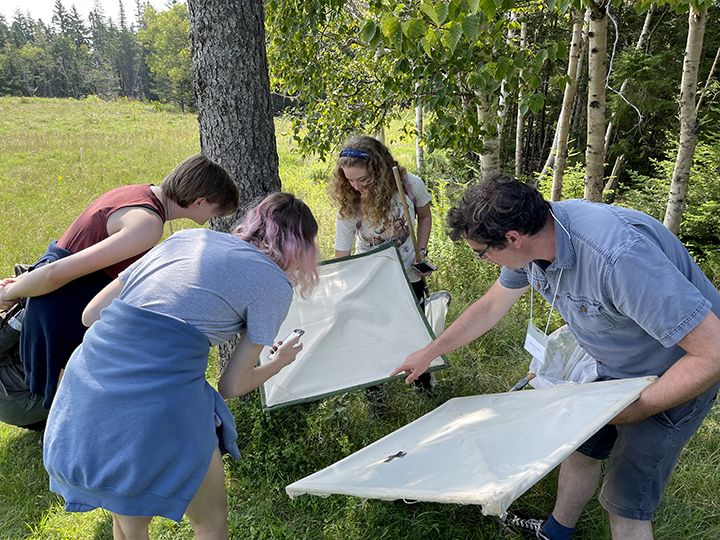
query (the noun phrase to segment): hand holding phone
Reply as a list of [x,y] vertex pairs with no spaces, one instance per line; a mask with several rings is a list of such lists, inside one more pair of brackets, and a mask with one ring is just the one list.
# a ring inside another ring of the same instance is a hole
[[279,346],[291,339],[297,336],[298,337],[302,336],[306,332],[302,329],[294,329],[284,340],[278,341],[278,343],[272,346],[270,352],[267,357],[270,361],[273,359],[277,351]]
[[435,265],[426,260],[414,263],[412,266],[420,275],[428,275],[437,269]]

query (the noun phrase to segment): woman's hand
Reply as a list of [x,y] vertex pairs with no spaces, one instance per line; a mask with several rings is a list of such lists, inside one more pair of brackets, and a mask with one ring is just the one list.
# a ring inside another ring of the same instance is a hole
[[270,352],[275,354],[272,361],[273,365],[278,362],[277,366],[284,367],[292,363],[303,348],[303,344],[299,342],[300,336],[297,335],[292,338],[284,342],[280,340],[277,345],[273,345]]

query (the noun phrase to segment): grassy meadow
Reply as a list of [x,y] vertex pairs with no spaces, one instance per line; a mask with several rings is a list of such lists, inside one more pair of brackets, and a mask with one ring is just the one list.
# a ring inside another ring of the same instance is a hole
[[[237,423],[241,460],[226,459],[230,536],[236,539],[387,540],[450,539],[477,540],[503,538],[499,523],[473,506],[377,501],[340,496],[287,498],[284,486],[327,466],[425,414],[453,397],[505,391],[524,375],[529,359],[522,346],[530,302],[523,298],[493,332],[448,356],[453,368],[437,373],[440,385],[434,398],[423,397],[399,381],[386,385],[386,411],[381,420],[371,413],[363,391],[263,414],[258,391],[229,402]],[[0,274],[11,275],[14,262],[33,262],[96,196],[120,184],[147,182],[158,183],[181,160],[200,149],[195,116],[169,112],[149,104],[126,101],[104,102],[91,98],[82,101],[0,98],[0,201],[4,230],[0,237]],[[0,540],[41,539],[111,539],[111,515],[102,510],[81,514],[65,513],[61,498],[50,492],[36,433],[0,424]],[[720,410],[717,406],[685,450],[655,520],[656,539],[720,539]],[[453,297],[449,315],[450,321],[494,282],[499,270],[492,265],[475,263],[468,249],[451,245],[443,233],[442,221],[457,187],[429,177],[435,198],[430,258],[440,268],[430,279],[431,290],[449,289]],[[311,206],[320,224],[319,247],[324,258],[331,257],[335,214],[325,195],[325,179],[332,165],[301,157],[295,152],[288,123],[278,119],[276,126],[283,189],[298,194]],[[553,504],[557,472],[553,472],[514,503],[511,510],[526,517],[545,518]],[[593,500],[580,521],[576,538],[591,540],[610,538],[607,523],[599,504]],[[151,527],[152,539],[192,539],[189,523],[155,519]],[[399,161],[414,170],[413,142],[402,140],[399,130],[389,130],[387,141]],[[194,224],[173,222],[175,230]],[[218,376],[212,360],[209,378]]]

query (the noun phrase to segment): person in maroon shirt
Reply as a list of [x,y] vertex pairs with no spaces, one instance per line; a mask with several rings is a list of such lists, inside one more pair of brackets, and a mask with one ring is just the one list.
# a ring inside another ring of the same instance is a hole
[[213,217],[229,215],[236,211],[239,203],[239,191],[229,174],[218,164],[199,153],[187,158],[171,171],[158,187],[150,184],[122,186],[101,195],[78,217],[58,241],[51,244],[41,261],[53,261],[48,264],[37,264],[32,271],[0,282],[0,309],[8,309],[24,296],[28,299],[20,342],[20,352],[25,370],[26,382],[34,394],[44,397],[43,407],[49,408],[62,370],[74,348],[81,342],[85,329],[81,321],[81,314],[88,301],[123,270],[153,247],[162,238],[164,222],[179,218],[188,218],[201,225]]

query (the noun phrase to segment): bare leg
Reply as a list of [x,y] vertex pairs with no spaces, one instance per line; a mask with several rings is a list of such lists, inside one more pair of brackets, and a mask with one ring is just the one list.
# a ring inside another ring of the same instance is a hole
[[561,465],[558,483],[558,492],[553,514],[554,518],[562,525],[569,528],[575,527],[585,507],[595,494],[598,484],[601,472],[602,461],[588,457],[578,452],[573,452]]
[[206,475],[198,490],[186,510],[186,514],[195,532],[195,540],[228,540],[227,517],[227,496],[225,488],[223,463],[220,450],[216,448]]
[[149,536],[148,527],[153,517],[131,516],[118,515],[113,513],[113,538],[116,540],[149,540]]
[[653,540],[652,526],[651,521],[642,521],[625,518],[609,513],[609,521],[613,540]]

